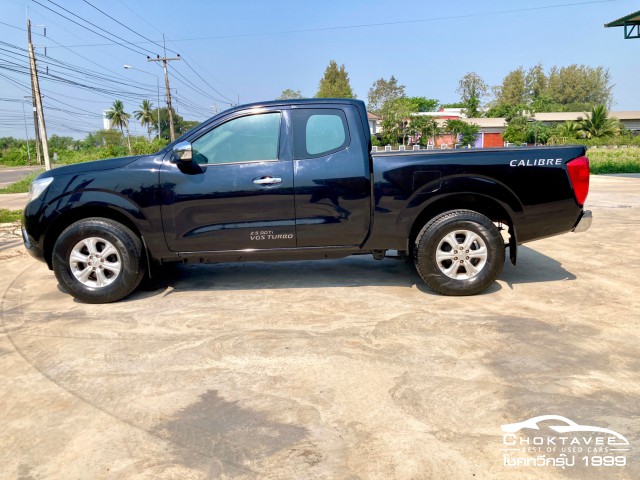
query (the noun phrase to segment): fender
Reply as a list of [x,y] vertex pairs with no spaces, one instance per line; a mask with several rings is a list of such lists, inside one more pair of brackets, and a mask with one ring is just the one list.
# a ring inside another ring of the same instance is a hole
[[115,219],[126,218],[127,222],[145,239],[145,244],[153,256],[160,255],[167,250],[163,235],[158,235],[162,230],[162,226],[158,207],[151,206],[146,208],[141,207],[129,197],[119,193],[96,189],[85,189],[66,193],[52,200],[42,211],[41,224],[45,227],[42,240],[44,245],[50,245],[60,233],[60,221],[66,229],[66,224],[81,218],[104,215],[105,211],[113,211]]
[[406,207],[402,209],[397,218],[396,227],[404,236],[408,236],[415,222],[421,213],[438,204],[442,204],[443,211],[463,206],[470,209],[470,205],[458,205],[455,198],[474,198],[480,207],[496,202],[507,213],[516,231],[518,221],[523,212],[523,205],[513,191],[503,183],[489,177],[453,175],[441,179],[438,190],[433,192],[433,185],[429,184],[423,186],[416,190],[408,200]]

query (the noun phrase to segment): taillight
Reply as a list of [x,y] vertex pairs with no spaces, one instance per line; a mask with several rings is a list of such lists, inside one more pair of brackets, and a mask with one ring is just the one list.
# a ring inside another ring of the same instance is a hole
[[584,205],[589,191],[589,179],[590,175],[589,160],[585,155],[568,162],[567,166],[568,172],[576,200],[579,205]]

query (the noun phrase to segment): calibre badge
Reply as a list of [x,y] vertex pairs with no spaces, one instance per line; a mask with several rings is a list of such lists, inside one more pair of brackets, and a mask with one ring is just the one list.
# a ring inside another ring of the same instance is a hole
[[544,166],[558,166],[562,165],[562,158],[553,158],[549,159],[515,159],[510,161],[510,167],[521,167]]

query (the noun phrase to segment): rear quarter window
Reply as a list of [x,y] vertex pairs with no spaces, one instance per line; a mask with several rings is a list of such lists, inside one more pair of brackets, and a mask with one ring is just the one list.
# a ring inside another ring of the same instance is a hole
[[297,109],[292,111],[293,120],[294,154],[294,159],[305,159],[322,157],[346,148],[351,143],[345,115],[343,111],[338,109]]

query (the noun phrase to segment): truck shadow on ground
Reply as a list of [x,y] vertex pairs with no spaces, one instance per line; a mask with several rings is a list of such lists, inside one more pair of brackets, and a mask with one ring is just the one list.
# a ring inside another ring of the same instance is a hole
[[[422,282],[412,265],[391,259],[376,261],[368,256],[355,256],[344,259],[317,261],[230,263],[224,264],[168,264],[154,270],[151,279],[145,279],[140,287],[129,299],[133,300],[158,295],[168,288],[181,291],[200,291],[311,288],[338,288],[368,286],[416,287],[425,294],[436,294]],[[517,268],[507,261],[498,279],[506,282],[510,289],[515,284],[576,280],[575,276],[562,267],[561,263],[528,247],[520,247]],[[502,287],[497,281],[484,294],[489,294],[499,291]]]

